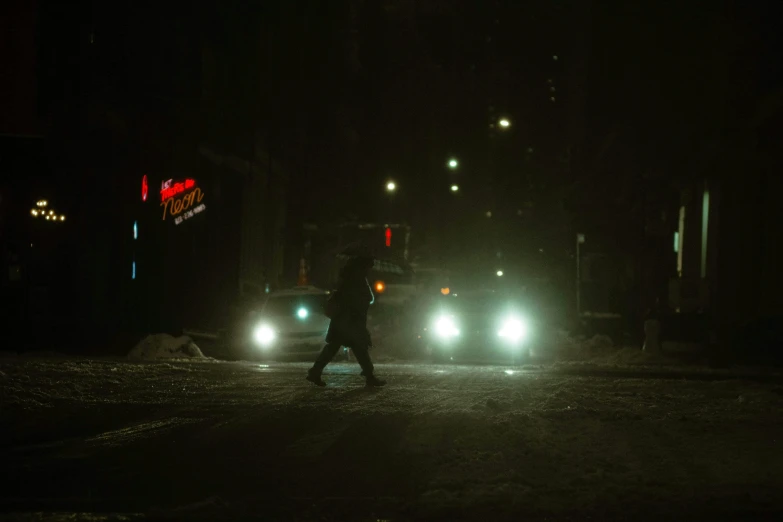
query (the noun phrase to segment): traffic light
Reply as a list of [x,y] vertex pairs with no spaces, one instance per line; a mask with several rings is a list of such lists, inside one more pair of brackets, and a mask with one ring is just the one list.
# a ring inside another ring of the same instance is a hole
[[385,243],[386,247],[390,247],[391,246],[391,242],[392,232],[391,228],[386,228],[385,231]]

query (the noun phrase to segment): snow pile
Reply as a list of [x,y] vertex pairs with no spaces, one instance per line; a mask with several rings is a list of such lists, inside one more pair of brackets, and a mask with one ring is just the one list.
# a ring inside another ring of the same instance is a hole
[[174,337],[168,334],[154,334],[148,336],[144,339],[132,349],[127,358],[132,360],[185,359],[208,359],[190,337],[186,336]]

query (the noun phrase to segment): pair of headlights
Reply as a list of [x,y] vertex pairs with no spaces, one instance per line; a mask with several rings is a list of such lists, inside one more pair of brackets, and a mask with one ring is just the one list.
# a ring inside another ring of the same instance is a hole
[[[529,334],[529,328],[527,322],[523,318],[515,316],[510,316],[499,322],[499,326],[496,333],[498,337],[510,342],[515,343],[525,340]],[[440,317],[436,320],[434,330],[436,335],[444,339],[451,339],[460,335],[460,331],[454,317],[445,315]]]

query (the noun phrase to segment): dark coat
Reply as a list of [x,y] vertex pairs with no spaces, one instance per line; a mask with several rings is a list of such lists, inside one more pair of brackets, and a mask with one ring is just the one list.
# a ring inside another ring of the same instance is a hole
[[344,272],[337,289],[335,296],[340,306],[337,313],[330,323],[326,338],[327,343],[356,348],[370,347],[371,343],[371,337],[366,325],[369,307],[374,301],[374,296],[367,280],[363,275],[352,270]]

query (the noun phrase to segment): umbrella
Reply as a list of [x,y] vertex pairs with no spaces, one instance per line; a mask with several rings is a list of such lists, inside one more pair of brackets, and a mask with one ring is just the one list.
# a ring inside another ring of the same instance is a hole
[[337,259],[346,260],[355,257],[371,257],[375,259],[374,263],[373,270],[377,272],[400,274],[412,274],[414,271],[410,264],[406,261],[398,256],[382,251],[368,247],[365,243],[357,242],[347,246],[337,254]]

